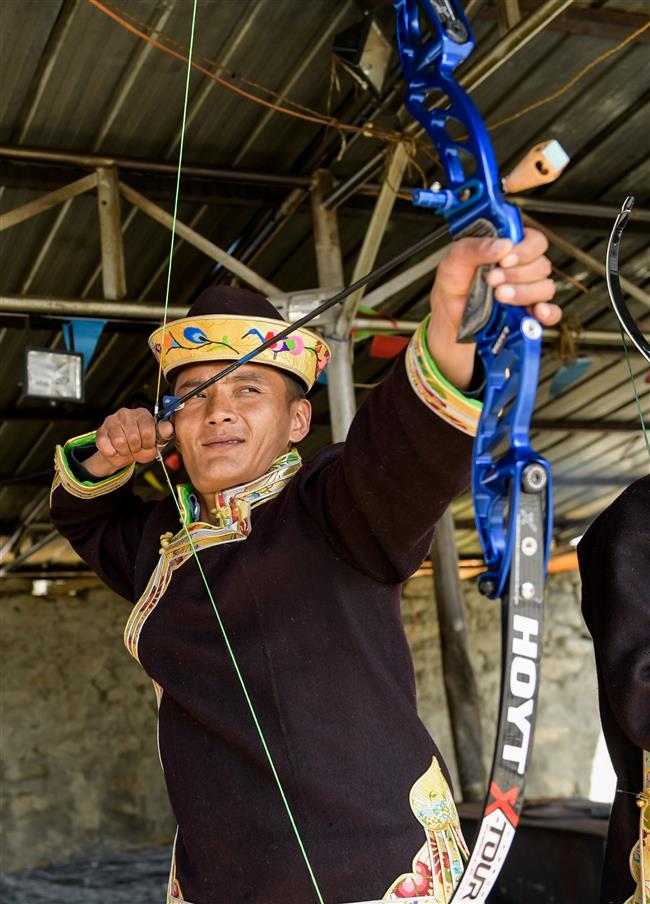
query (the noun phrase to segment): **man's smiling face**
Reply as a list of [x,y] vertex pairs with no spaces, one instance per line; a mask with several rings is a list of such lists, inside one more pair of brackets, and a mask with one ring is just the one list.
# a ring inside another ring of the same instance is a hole
[[[271,366],[248,364],[241,367],[188,401],[174,417],[176,443],[194,487],[202,496],[248,482],[262,475],[274,460],[307,435],[311,418],[311,405],[306,399],[293,397],[287,381],[281,371]],[[180,397],[229,365],[207,363],[185,367],[175,379],[174,394]]]

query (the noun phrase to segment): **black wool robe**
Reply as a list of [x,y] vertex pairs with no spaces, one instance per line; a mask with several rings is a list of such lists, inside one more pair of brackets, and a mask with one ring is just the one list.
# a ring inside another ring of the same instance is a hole
[[590,527],[578,546],[578,552],[582,584],[582,603],[584,618],[593,637],[598,678],[600,711],[604,735],[617,778],[617,790],[612,806],[601,888],[601,904],[621,904],[636,890],[629,866],[630,853],[639,836],[639,809],[634,798],[643,788],[643,751],[650,751],[650,475],[632,484]]
[[[372,392],[358,412],[345,443],[326,448],[301,467],[278,495],[252,509],[247,539],[204,548],[199,554],[327,904],[380,898],[397,876],[411,869],[411,861],[425,840],[409,806],[409,789],[436,758],[443,760],[417,713],[414,671],[400,615],[401,584],[416,571],[429,549],[436,520],[469,481],[472,439],[430,409],[411,386],[402,357],[390,377]],[[196,562],[189,557],[153,601],[139,634],[137,656],[159,693],[159,749],[170,800],[178,823],[174,862],[183,900],[198,904],[310,904],[316,897],[239,686]],[[172,498],[145,504],[133,494],[131,482],[93,498],[81,498],[54,482],[51,519],[83,559],[114,591],[133,603],[141,598],[160,559],[161,534],[179,534],[179,515]]]

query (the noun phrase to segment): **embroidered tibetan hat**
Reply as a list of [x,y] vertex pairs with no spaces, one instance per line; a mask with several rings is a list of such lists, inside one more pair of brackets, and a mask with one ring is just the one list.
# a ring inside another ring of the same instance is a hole
[[[210,287],[201,293],[189,310],[187,317],[168,323],[166,329],[159,327],[149,336],[149,345],[157,361],[162,360],[163,374],[170,381],[174,371],[181,367],[209,362],[237,360],[288,326],[272,303],[261,295],[246,289],[219,285]],[[254,359],[254,363],[272,365],[285,371],[297,379],[309,390],[330,359],[330,349],[319,335],[307,329],[298,329],[287,338],[271,346]]]

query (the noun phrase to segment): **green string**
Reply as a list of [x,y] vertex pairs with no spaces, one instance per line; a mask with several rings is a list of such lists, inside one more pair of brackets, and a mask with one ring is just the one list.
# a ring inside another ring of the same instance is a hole
[[634,375],[632,368],[629,351],[627,345],[626,336],[622,328],[619,323],[619,328],[621,335],[626,361],[634,393],[637,409],[639,416],[645,444],[648,455],[650,458],[650,441],[646,427]]
[[227,631],[215,601],[198,555],[198,551],[194,543],[162,457],[158,457],[191,549],[218,622],[224,641],[258,735],[290,822],[320,904],[325,904],[303,841],[281,780],[276,767],[253,703],[245,680],[238,663]]
[[[172,268],[174,249],[182,167],[189,95],[189,87],[192,68],[191,63],[192,59],[198,3],[198,0],[193,0],[191,31],[187,66],[179,151],[171,236],[170,248],[168,260],[164,305],[160,363],[162,362],[162,351],[164,344],[167,325],[167,317],[171,285]],[[156,394],[156,414],[158,409],[158,401],[160,393],[162,366],[159,366]]]
[[[249,691],[238,663],[226,629],[216,604],[188,527],[185,522],[181,508],[162,457],[159,452],[158,459],[162,467],[169,490],[178,510],[185,533],[214,611],[229,655],[270,768],[317,896],[319,904],[325,904],[303,841],[256,712]],[[170,248],[164,304],[162,344],[164,349],[164,339],[167,326],[167,315],[169,302],[178,206],[189,94],[189,89],[198,0],[194,0],[192,18],[181,132]],[[162,352],[159,363],[156,397],[156,413],[158,410],[162,370]]]

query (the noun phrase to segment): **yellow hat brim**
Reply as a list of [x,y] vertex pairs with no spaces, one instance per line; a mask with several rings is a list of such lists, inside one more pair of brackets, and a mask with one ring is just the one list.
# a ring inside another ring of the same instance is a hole
[[[157,361],[162,362],[162,369],[166,378],[180,367],[211,362],[239,360],[291,324],[269,318],[226,315],[203,315],[173,321],[155,330],[149,338],[149,345]],[[271,365],[292,375],[310,389],[329,361],[331,353],[327,343],[317,333],[302,328],[257,355],[251,363]]]

